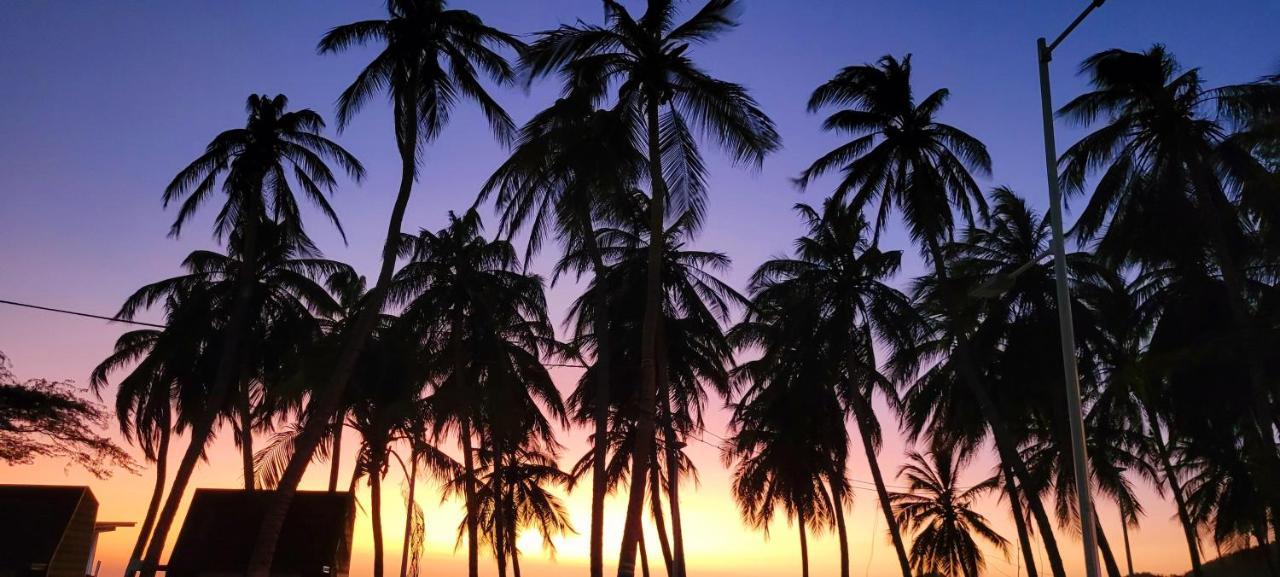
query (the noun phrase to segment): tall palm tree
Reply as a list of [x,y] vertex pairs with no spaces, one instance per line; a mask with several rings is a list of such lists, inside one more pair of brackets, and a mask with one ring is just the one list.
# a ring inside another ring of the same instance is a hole
[[[680,479],[689,471],[680,450],[690,432],[703,427],[703,410],[710,391],[727,400],[729,393],[727,366],[732,363],[732,350],[721,327],[744,298],[714,275],[727,267],[730,261],[721,253],[688,249],[696,231],[697,217],[688,210],[663,233],[667,240],[663,263],[663,317],[660,324],[659,399],[655,407],[662,432],[650,447],[650,459],[666,458],[666,467],[654,460],[647,482],[661,481],[665,470],[665,485],[649,490],[656,522],[661,526],[660,543],[674,573],[684,567],[679,491]],[[618,426],[628,429],[628,438],[635,439],[632,429],[637,423],[639,343],[626,335],[634,335],[643,322],[644,282],[648,275],[648,240],[644,220],[645,198],[632,194],[629,209],[619,209],[617,226],[600,227],[598,244],[607,266],[605,273],[594,278],[583,295],[570,307],[569,318],[576,331],[578,349],[597,351],[609,345],[610,366],[592,365],[570,400],[579,421],[590,420],[606,403]],[[556,268],[556,275],[591,267],[592,257],[587,250],[568,251]],[[664,490],[670,498],[672,526],[671,543],[667,539],[659,499]],[[607,370],[612,389],[607,397],[598,397],[598,388],[587,387]],[[596,468],[598,455],[586,461]]]
[[[771,359],[763,363],[743,365],[735,371],[749,389],[735,405],[730,427],[731,434],[722,452],[725,463],[734,467],[731,492],[746,522],[765,531],[766,537],[775,514],[782,513],[798,527],[801,551],[802,576],[809,577],[807,532],[820,531],[832,524],[835,508],[843,505],[832,502],[824,486],[828,480],[844,477],[844,456],[847,451],[847,436],[834,391],[805,381],[808,376],[790,366],[779,369]],[[746,329],[769,328],[767,321],[762,327],[736,326],[735,333],[745,336]]]
[[[563,243],[565,255],[580,250],[590,259],[590,269],[595,278],[605,274],[607,267],[596,236],[596,220],[610,217],[618,196],[629,191],[643,175],[644,157],[620,115],[625,109],[595,110],[587,98],[577,95],[560,99],[523,126],[514,151],[483,187],[478,203],[493,194],[502,218],[502,230],[510,234],[529,228],[528,260],[551,231]],[[592,487],[590,540],[590,558],[593,576],[602,571],[604,502],[607,491],[606,464],[611,355],[607,313],[597,316],[591,332],[599,337],[598,346],[594,347],[596,371],[596,406],[593,437],[595,454]],[[600,290],[596,309],[607,312],[609,294]]]
[[295,489],[342,401],[343,391],[355,366],[361,346],[374,327],[390,285],[400,247],[402,222],[418,171],[418,151],[441,134],[454,107],[461,99],[477,103],[497,138],[506,143],[513,129],[511,119],[479,82],[480,75],[502,84],[514,80],[513,70],[498,51],[503,48],[520,49],[522,44],[510,35],[486,25],[479,17],[465,10],[448,9],[445,0],[389,0],[387,19],[362,21],[332,28],[317,46],[321,53],[339,52],[358,45],[377,43],[383,48],[338,99],[338,119],[342,127],[375,95],[386,90],[392,103],[397,148],[402,162],[401,182],[388,224],[378,276],[340,354],[335,357],[332,372],[312,401],[295,454],[266,513],[250,562],[250,577],[268,577],[275,544]]
[[[641,372],[639,436],[619,562],[619,576],[630,577],[634,574],[636,547],[639,540],[648,464],[643,456],[649,454],[655,428],[654,407],[657,394],[657,339],[660,317],[660,263],[664,248],[663,232],[669,204],[678,209],[703,207],[702,167],[696,142],[684,119],[689,118],[704,134],[727,150],[735,161],[761,163],[765,154],[777,148],[780,140],[771,122],[742,86],[712,77],[697,67],[687,52],[692,45],[709,42],[733,26],[734,0],[710,0],[687,20],[677,25],[674,0],[649,0],[644,14],[637,18],[615,0],[604,0],[606,25],[566,25],[542,33],[523,58],[532,78],[558,72],[565,78],[565,94],[583,94],[595,103],[608,98],[610,89],[616,87],[615,100],[635,132],[646,136],[651,200],[649,204],[649,277],[646,281],[646,315],[641,330]],[[601,563],[593,563],[592,577],[602,576]]]
[[[1103,124],[1064,152],[1062,178],[1069,192],[1081,193],[1095,171],[1101,174],[1075,226],[1078,237],[1087,240],[1098,238],[1098,252],[1117,262],[1135,263],[1147,268],[1194,260],[1211,264],[1221,275],[1244,363],[1250,370],[1247,384],[1253,395],[1247,408],[1253,426],[1245,431],[1252,464],[1259,469],[1276,529],[1280,529],[1280,458],[1275,449],[1277,416],[1275,393],[1266,376],[1265,353],[1256,348],[1257,330],[1242,247],[1246,244],[1243,226],[1257,202],[1250,194],[1275,190],[1242,185],[1235,175],[1265,172],[1256,156],[1236,149],[1237,142],[1229,137],[1231,117],[1244,114],[1240,107],[1274,109],[1280,104],[1280,94],[1263,92],[1261,100],[1235,97],[1245,89],[1238,87],[1207,89],[1197,69],[1183,70],[1164,46],[1156,45],[1142,53],[1111,49],[1091,56],[1081,65],[1095,89],[1068,102],[1058,113],[1081,125]],[[1159,211],[1149,210],[1152,206],[1168,207]]]
[[[866,233],[867,225],[860,215],[835,202],[826,202],[821,213],[806,205],[797,205],[796,210],[808,225],[808,233],[795,241],[795,258],[776,258],[761,265],[752,276],[750,287],[757,306],[772,307],[794,315],[799,307],[817,307],[815,312],[801,315],[817,323],[792,324],[797,333],[786,338],[819,348],[813,361],[841,368],[842,378],[830,383],[856,424],[904,577],[911,577],[910,565],[892,510],[877,458],[881,437],[880,425],[872,408],[872,396],[878,392],[893,405],[898,399],[892,382],[882,374],[875,360],[873,333],[894,351],[912,347],[919,324],[909,298],[885,283],[900,267],[900,251],[883,252],[869,244]],[[843,576],[848,574],[847,543],[841,543]],[[838,495],[832,496],[837,505],[844,500]]]
[[389,295],[390,301],[404,306],[403,317],[420,332],[435,341],[427,346],[427,379],[435,383],[431,398],[437,435],[447,429],[456,432],[463,449],[463,493],[465,497],[469,568],[478,571],[479,515],[475,482],[476,469],[477,440],[519,438],[537,439],[547,446],[555,445],[553,428],[540,407],[546,407],[552,416],[563,423],[567,417],[560,396],[541,361],[543,356],[559,353],[547,312],[541,277],[522,272],[513,246],[508,241],[484,239],[479,214],[472,210],[459,217],[451,213],[449,225],[437,232],[425,231],[405,241],[411,260],[397,275]]
[[[826,118],[823,129],[849,135],[853,139],[818,158],[796,181],[802,188],[831,171],[841,175],[832,197],[858,212],[874,210],[875,231],[883,230],[895,208],[902,216],[912,237],[934,267],[934,275],[943,285],[950,285],[944,246],[952,237],[956,222],[953,207],[970,223],[987,211],[986,202],[972,174],[989,175],[991,160],[983,144],[963,131],[935,118],[949,97],[949,90],[938,89],[916,102],[911,83],[912,63],[909,54],[906,58],[882,57],[878,63],[846,67],[812,93],[808,107],[813,113],[831,107],[842,107]],[[1030,488],[1037,486],[1018,455],[1016,437],[999,410],[989,384],[980,377],[965,330],[957,326],[946,331],[955,337],[948,345],[963,386],[969,389],[990,429],[1002,461],[1011,468],[1021,487]],[[1028,504],[1041,529],[1055,577],[1066,577],[1048,516],[1038,501],[1028,498]],[[942,310],[956,312],[964,308],[968,294],[949,290]],[[948,314],[944,323],[954,324],[964,315]]]
[[912,557],[913,568],[921,574],[936,574],[947,576],[977,577],[985,564],[979,538],[1003,553],[1008,547],[1007,541],[992,529],[985,517],[973,509],[973,500],[996,486],[990,481],[965,488],[958,485],[963,461],[947,451],[933,451],[928,457],[912,450],[898,475],[906,479],[910,492],[893,494],[894,511],[904,529],[913,532]]
[[[317,339],[321,329],[317,315],[327,315],[338,307],[318,280],[344,269],[346,265],[323,259],[298,238],[294,226],[265,220],[255,225],[255,258],[250,262],[247,230],[232,231],[226,255],[206,250],[193,251],[183,262],[186,274],[144,286],[126,300],[118,316],[126,319],[164,300],[201,293],[205,313],[204,324],[219,332],[216,342],[206,341],[199,354],[217,359],[217,366],[200,401],[206,413],[193,419],[191,440],[182,463],[189,454],[203,455],[218,417],[226,415],[237,431],[236,440],[242,451],[246,488],[254,487],[252,432],[258,422],[248,404],[252,389],[261,390],[278,376],[278,365],[297,352],[297,344]],[[180,500],[194,465],[177,470],[165,507],[159,515],[146,552],[144,571],[157,563],[165,544],[163,538],[176,513],[174,502]],[[235,340],[245,351],[236,357],[234,388],[218,394],[227,331],[232,330],[242,300],[247,297],[249,317]],[[204,435],[198,434],[209,414],[215,416]],[[243,278],[251,281],[245,294]]]

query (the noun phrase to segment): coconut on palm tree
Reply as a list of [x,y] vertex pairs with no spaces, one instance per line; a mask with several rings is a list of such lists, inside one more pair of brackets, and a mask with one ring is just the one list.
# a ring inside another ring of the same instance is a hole
[[[663,230],[670,207],[681,213],[686,208],[702,209],[702,165],[690,123],[728,152],[735,161],[759,164],[767,153],[777,148],[780,140],[770,121],[742,86],[714,78],[699,68],[689,54],[692,46],[713,40],[734,25],[735,0],[710,0],[684,22],[676,21],[676,4],[671,0],[649,0],[643,15],[636,17],[615,0],[605,0],[605,26],[567,25],[540,33],[522,60],[533,77],[560,72],[565,80],[564,95],[582,94],[596,104],[611,98],[635,133],[645,135],[650,193],[648,224],[649,238],[649,276],[646,280],[646,314],[641,330],[639,436],[619,562],[619,576],[633,576],[649,464],[647,459],[655,427],[661,280],[659,264],[664,250]],[[602,553],[592,551],[591,577],[603,575]]]

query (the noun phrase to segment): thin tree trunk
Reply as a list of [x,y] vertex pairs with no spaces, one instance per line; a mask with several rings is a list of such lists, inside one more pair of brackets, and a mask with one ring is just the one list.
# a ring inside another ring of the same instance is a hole
[[[1014,475],[1027,497],[1027,504],[1030,508],[1039,528],[1042,542],[1047,554],[1053,577],[1067,577],[1053,530],[1053,526],[1039,498],[1039,491],[1017,450],[1016,442],[987,387],[978,375],[970,352],[969,343],[963,332],[952,326],[952,333],[956,335],[953,355],[963,381],[974,396],[984,419],[988,422],[1000,459],[1011,467]],[[948,276],[942,255],[942,250],[935,238],[926,239],[938,280],[946,280]]]
[[1099,547],[1109,577],[1121,577],[1119,567],[1116,559],[1105,535],[1105,532],[1100,521],[1095,516],[1095,526],[1098,537]]
[[255,488],[254,453],[253,447],[251,391],[248,377],[241,376],[240,389],[237,393],[237,411],[239,420],[240,436],[240,444],[242,463],[242,473],[244,477],[244,489],[252,492]]
[[331,460],[328,487],[328,492],[336,492],[340,470],[341,456],[341,444],[343,432],[343,426],[344,415],[338,414],[335,418],[332,427],[332,434],[330,457]]
[[648,142],[651,195],[649,210],[649,240],[645,294],[645,309],[642,327],[639,365],[640,379],[636,410],[636,441],[633,451],[630,491],[617,572],[618,577],[634,577],[636,544],[642,531],[642,513],[646,488],[648,461],[654,443],[656,386],[655,354],[657,329],[661,312],[661,264],[665,246],[664,225],[666,186],[663,180],[659,142],[659,115],[657,94],[649,94],[646,107],[648,128]]
[[491,480],[491,491],[494,505],[492,513],[493,517],[494,545],[495,559],[497,563],[499,577],[506,577],[507,569],[506,562],[510,547],[507,541],[506,524],[504,520],[505,494],[503,480],[505,473],[504,457],[495,445],[493,452],[493,474]]
[[384,563],[383,532],[381,514],[381,468],[376,462],[369,473],[371,518],[373,542],[373,577],[383,577]]
[[686,562],[685,558],[679,492],[679,485],[680,477],[679,440],[671,423],[670,411],[668,407],[668,417],[666,421],[665,450],[668,475],[667,481],[669,504],[671,510],[674,572],[673,577],[684,577],[686,573]]
[[165,486],[170,436],[171,421],[168,416],[167,408],[159,430],[160,436],[156,456],[156,478],[152,493],[144,519],[127,564],[125,577],[133,577],[143,554],[144,547],[154,525],[163,496]]
[[849,577],[850,565],[850,556],[846,521],[844,513],[845,505],[845,494],[839,484],[828,481],[831,491],[836,524],[840,558],[840,577]]
[[1121,527],[1127,568],[1126,577],[1132,577],[1134,572],[1132,555],[1128,527],[1128,519],[1122,510],[1121,521]]
[[[250,209],[247,216],[254,221],[244,229],[244,251],[236,281],[236,289],[231,316],[228,321],[213,385],[204,400],[203,413],[196,419],[191,428],[190,442],[183,456],[147,548],[142,568],[144,577],[154,577],[170,531],[192,475],[199,461],[229,394],[234,380],[241,374],[237,367],[241,342],[250,315],[255,279],[259,233],[258,210]],[[260,575],[255,577],[268,577],[269,562]],[[283,523],[283,511],[279,520]]]
[[478,520],[476,514],[476,497],[474,481],[474,465],[470,423],[468,418],[463,418],[460,435],[463,448],[464,482],[464,492],[466,515],[466,526],[468,538],[468,577],[478,577]]
[[[682,530],[680,522],[679,494],[680,466],[679,456],[680,444],[675,432],[671,404],[672,393],[670,385],[670,374],[668,361],[668,347],[664,327],[661,322],[657,332],[656,363],[658,395],[664,439],[664,454],[667,466],[667,481],[666,485],[672,517],[672,549],[667,566],[668,576],[673,577],[680,577],[684,576],[683,565],[683,553]],[[655,451],[651,468],[651,476],[656,509],[655,514],[661,522],[661,507],[657,501],[661,487],[658,476],[659,455]],[[659,524],[660,539],[666,541],[666,530]]]
[[1000,466],[1004,478],[1006,495],[1010,502],[1011,512],[1014,518],[1020,548],[1027,571],[1027,577],[1038,577],[1033,548],[1026,525],[1026,519],[1022,507],[1020,491],[1015,484],[1013,475],[1008,466],[1002,462]]
[[802,567],[802,577],[809,577],[809,559],[805,517],[802,509],[798,515],[798,520],[797,524],[799,532]]
[[[608,487],[607,471],[608,449],[608,422],[610,395],[611,345],[608,327],[610,301],[608,291],[601,289],[596,303],[597,315],[593,322],[593,332],[596,339],[596,394],[594,415],[594,432],[590,543],[590,577],[604,577],[603,563],[604,508]],[[580,215],[584,220],[586,231],[584,242],[592,260],[596,279],[603,279],[606,269],[589,215]]]
[[875,415],[867,400],[859,394],[853,394],[851,398],[857,425],[868,464],[876,489],[880,504],[898,560],[903,577],[912,577],[910,561],[905,548],[897,521],[893,514],[892,504],[878,463],[878,456],[874,447],[870,427]]
[[1179,481],[1172,463],[1168,447],[1159,429],[1159,422],[1156,417],[1154,410],[1147,406],[1146,411],[1148,421],[1166,481],[1172,495],[1183,531],[1191,561],[1193,577],[1203,577],[1203,571],[1200,553],[1198,535],[1195,523],[1191,519],[1188,507]]
[[[653,516],[666,571],[669,577],[674,577],[672,554],[671,546],[667,536],[665,520],[661,500],[661,487],[659,469],[656,463],[649,465],[651,496],[651,512]],[[653,458],[656,462],[656,454]]]
[[650,577],[650,571],[644,537],[642,533],[638,542],[637,545],[643,577]]
[[407,577],[408,573],[409,556],[414,523],[414,513],[416,482],[416,477],[418,462],[411,445],[410,466],[408,481],[409,488],[406,503],[406,519],[402,547],[399,577]]
[[[268,577],[278,538],[291,502],[304,473],[339,407],[345,390],[365,342],[375,325],[394,271],[400,244],[401,227],[416,172],[417,119],[405,120],[402,111],[396,111],[397,139],[402,160],[401,183],[389,221],[378,278],[358,314],[327,381],[312,398],[302,430],[295,442],[295,451],[264,513],[262,524],[248,566],[247,577]],[[406,108],[398,103],[397,108]]]

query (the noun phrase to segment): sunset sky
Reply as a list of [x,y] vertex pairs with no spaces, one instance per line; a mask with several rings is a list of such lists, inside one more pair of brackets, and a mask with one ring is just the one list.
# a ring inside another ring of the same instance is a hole
[[[165,237],[175,213],[161,208],[161,190],[216,133],[244,123],[243,103],[249,93],[285,93],[294,109],[308,107],[332,119],[334,99],[371,57],[371,49],[319,57],[313,48],[323,32],[335,25],[384,15],[378,0],[183,1],[7,0],[0,2],[0,298],[110,314],[140,285],[174,275],[188,251],[213,246],[209,209],[176,240]],[[726,252],[735,263],[725,279],[740,289],[756,264],[787,250],[802,228],[790,208],[796,202],[819,203],[832,182],[823,179],[802,195],[789,181],[838,139],[818,132],[819,119],[804,112],[809,92],[843,66],[912,52],[918,93],[949,87],[953,97],[940,116],[985,142],[994,160],[994,177],[983,186],[1008,185],[1042,209],[1045,201],[1034,39],[1059,32],[1088,0],[746,0],[740,26],[721,41],[691,50],[695,59],[717,76],[745,84],[777,124],[785,146],[757,171],[737,169],[709,148],[711,202],[698,247]],[[1273,0],[1111,0],[1057,51],[1053,72],[1055,100],[1060,104],[1084,89],[1075,67],[1085,56],[1107,48],[1143,49],[1162,42],[1187,66],[1200,66],[1211,85],[1248,81],[1280,68],[1280,3]],[[778,518],[769,537],[742,524],[728,493],[729,473],[721,463],[714,435],[687,448],[700,471],[700,486],[682,492],[689,565],[696,575],[766,576],[799,573],[796,531]],[[400,172],[387,105],[378,99],[340,135],[326,131],[365,163],[369,176],[361,186],[344,182],[333,201],[350,243],[312,214],[309,227],[325,254],[372,275]],[[126,326],[0,305],[0,345],[19,376],[86,381]],[[428,148],[406,220],[406,232],[442,226],[447,210],[464,210],[504,154],[475,110],[463,106],[440,140]],[[0,483],[89,484],[102,504],[98,520],[141,521],[152,484],[151,470],[99,480],[59,462],[42,461],[28,467],[0,467]],[[854,575],[889,577],[898,570],[860,450],[850,460],[857,490],[849,524]],[[454,0],[502,30],[523,34],[575,21],[600,22],[599,0]],[[1140,481],[1147,515],[1132,536],[1135,569],[1179,574],[1190,567],[1172,506]],[[589,483],[566,498],[579,534],[558,540],[559,552],[551,561],[532,534],[522,540],[525,572],[533,577],[586,572]],[[456,575],[465,571],[465,555],[453,552],[461,502],[438,502],[438,486],[420,486],[428,532],[427,575]],[[237,487],[241,482],[236,451],[223,433],[192,484],[199,487]],[[530,89],[498,89],[494,93],[519,124],[554,99],[559,86],[545,81]],[[104,535],[99,551],[104,576],[119,575],[135,534],[125,530]],[[391,497],[386,505],[389,572],[397,568],[404,507]],[[896,224],[882,241],[886,248],[905,249],[909,260],[897,282],[903,288],[920,269],[920,259]],[[352,576],[370,574],[368,517],[359,514]],[[824,534],[811,552],[815,576],[832,574],[839,560],[834,543]],[[565,281],[549,289],[552,316],[558,323],[580,287]],[[608,510],[606,558],[616,558],[624,507],[615,500]],[[906,442],[897,434],[887,437],[880,464],[889,477],[897,471]],[[1015,537],[1005,507],[992,500],[980,508],[1011,541]],[[565,468],[583,453],[586,431],[563,431]],[[1018,575],[1020,557],[989,554],[989,575]],[[1116,507],[1100,504],[1106,535],[1122,556]],[[1065,529],[1058,534],[1072,575],[1079,566],[1078,538]],[[571,369],[554,369],[559,386],[567,394],[579,374]],[[708,430],[722,435],[728,412],[718,409],[709,415]],[[979,459],[968,470],[969,481],[988,476],[991,462]],[[534,261],[534,271],[549,272],[553,248]],[[1060,149],[1074,141],[1080,131],[1060,126]],[[400,474],[391,472],[388,494],[399,495]],[[321,487],[319,466],[303,488]],[[651,546],[651,564],[661,572],[661,556]],[[879,412],[887,430],[895,429],[888,410]]]

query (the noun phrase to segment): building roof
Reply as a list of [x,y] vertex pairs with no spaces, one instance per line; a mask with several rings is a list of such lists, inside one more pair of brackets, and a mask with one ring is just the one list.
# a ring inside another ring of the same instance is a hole
[[[168,563],[167,577],[189,577],[203,573],[244,573],[272,491],[198,489],[195,494]],[[299,491],[294,497],[277,545],[272,570],[276,574],[314,575],[324,573],[323,567],[330,567],[329,575],[347,574],[354,517],[354,503],[351,493],[343,492]]]
[[0,572],[7,570],[20,570],[24,572],[33,564],[43,564],[51,561],[73,516],[85,496],[92,502],[97,502],[87,486],[0,485]]

